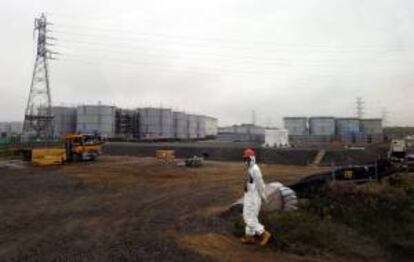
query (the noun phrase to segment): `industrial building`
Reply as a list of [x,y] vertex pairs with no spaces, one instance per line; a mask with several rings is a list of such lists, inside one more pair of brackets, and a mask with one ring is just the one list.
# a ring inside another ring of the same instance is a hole
[[383,141],[382,119],[362,119],[353,117],[343,118],[337,118],[330,116],[323,116],[319,117],[312,117],[308,118],[304,117],[285,117],[284,122],[285,128],[288,130],[291,143],[295,145],[304,145],[338,142],[349,144],[363,144],[378,143]]
[[120,140],[125,140],[134,139],[135,137],[139,137],[139,119],[137,115],[135,110],[123,109],[117,108],[115,114],[115,138],[122,139]]
[[270,128],[266,128],[265,131],[265,139],[264,146],[267,147],[278,147],[276,148],[283,147],[289,147],[289,143],[288,132],[286,129]]
[[216,138],[218,134],[218,120],[215,118],[207,116],[204,117],[205,121],[205,132],[206,138]]

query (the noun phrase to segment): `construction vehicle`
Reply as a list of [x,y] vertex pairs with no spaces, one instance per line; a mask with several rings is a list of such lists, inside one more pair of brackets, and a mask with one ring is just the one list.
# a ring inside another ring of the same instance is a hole
[[194,156],[185,160],[185,166],[188,167],[201,167],[203,164],[203,159],[204,161],[203,157]]
[[96,160],[101,153],[101,148],[103,143],[97,135],[93,134],[69,134],[64,136],[65,142],[65,147],[66,157],[68,161],[79,160]]
[[56,165],[60,165],[67,161],[90,160],[96,160],[101,153],[101,150],[103,142],[101,140],[96,134],[90,134],[83,133],[79,134],[68,134],[64,136],[64,146],[45,147],[33,148],[23,150],[24,159],[30,161],[34,165],[41,166]]

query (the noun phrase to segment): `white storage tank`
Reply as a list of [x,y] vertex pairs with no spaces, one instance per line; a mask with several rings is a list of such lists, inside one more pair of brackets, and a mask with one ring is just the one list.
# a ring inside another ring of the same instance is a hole
[[183,112],[173,112],[173,128],[174,138],[179,139],[186,139],[187,137],[187,115]]
[[169,139],[174,137],[173,128],[173,114],[171,109],[160,109],[161,111],[161,118],[160,122],[161,126],[161,137],[163,138],[167,138]]
[[77,107],[77,132],[96,132],[104,137],[114,137],[115,133],[115,107],[106,105],[83,105]]
[[67,134],[76,132],[77,122],[77,109],[74,107],[57,106],[53,106],[52,108],[53,122],[52,120],[53,128],[53,136],[56,138],[60,138]]
[[309,130],[311,135],[318,135],[331,136],[335,135],[335,118],[333,117],[312,117],[310,118],[309,119]]
[[188,116],[187,114],[187,138],[192,139],[196,139],[197,137],[197,124],[198,116],[193,114],[189,114]]
[[361,133],[368,135],[378,135],[383,133],[382,123],[382,119],[381,119],[377,118],[379,119],[360,119],[360,129]]
[[210,138],[214,138],[217,137],[218,131],[218,120],[215,118],[207,116],[205,116],[205,126],[206,132],[205,130],[206,136],[206,137]]
[[345,137],[354,136],[358,135],[360,132],[360,120],[357,118],[337,118],[335,119],[336,125],[336,131],[337,135]]
[[197,115],[197,137],[198,139],[202,139],[206,138],[206,120],[205,116],[201,115]]
[[301,136],[308,135],[308,126],[307,128],[308,121],[306,117],[285,117],[283,118],[284,122],[284,126],[287,131],[288,129],[289,134],[292,135],[297,136]]
[[173,128],[173,114],[170,109],[156,108],[141,108],[136,110],[139,115],[140,131],[140,139],[169,139],[174,137]]
[[270,128],[269,129],[265,129],[265,139],[264,146],[269,147],[289,147],[288,132],[286,129],[282,129]]

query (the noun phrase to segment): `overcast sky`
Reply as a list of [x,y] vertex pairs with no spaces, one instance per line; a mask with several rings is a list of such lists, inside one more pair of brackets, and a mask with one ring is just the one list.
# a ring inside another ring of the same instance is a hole
[[62,53],[57,60],[50,63],[51,92],[53,105],[69,105],[105,103],[127,108],[142,106],[159,106],[216,116],[222,125],[251,121],[255,109],[258,124],[281,125],[282,116],[311,115],[356,116],[355,101],[357,96],[364,97],[366,117],[380,117],[384,108],[388,113],[388,125],[414,125],[414,1],[408,0],[219,0],[200,1],[196,0],[118,0],[114,1],[86,0],[26,0],[0,1],[0,29],[2,33],[0,44],[0,121],[22,120],[29,91],[34,59],[33,20],[44,11],[52,24],[50,35],[58,38],[54,50]]

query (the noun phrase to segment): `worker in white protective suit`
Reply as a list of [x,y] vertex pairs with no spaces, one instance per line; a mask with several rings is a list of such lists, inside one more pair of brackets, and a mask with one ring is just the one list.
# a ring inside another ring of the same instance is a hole
[[265,191],[265,185],[260,168],[256,163],[255,152],[249,148],[244,151],[243,158],[247,166],[244,197],[243,204],[243,218],[246,225],[245,230],[245,236],[242,238],[242,242],[248,244],[254,244],[258,242],[262,246],[266,245],[271,237],[271,234],[265,230],[264,226],[260,223],[258,218],[261,207],[262,200],[267,201]]

